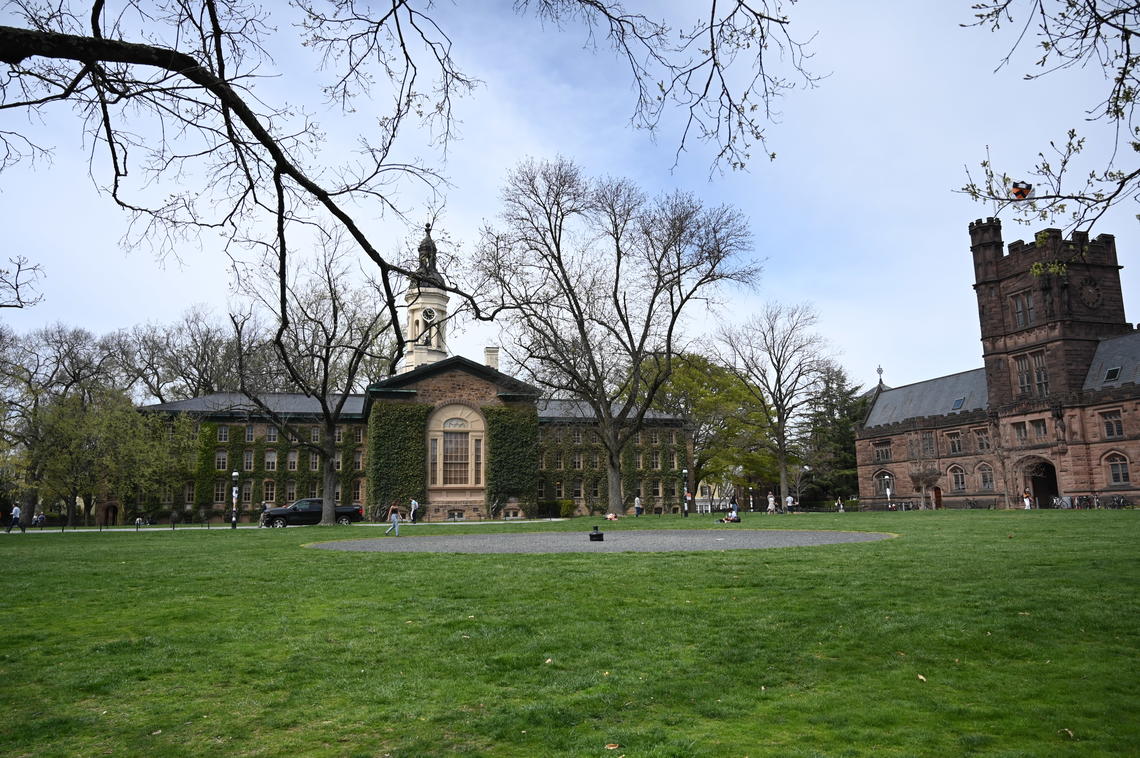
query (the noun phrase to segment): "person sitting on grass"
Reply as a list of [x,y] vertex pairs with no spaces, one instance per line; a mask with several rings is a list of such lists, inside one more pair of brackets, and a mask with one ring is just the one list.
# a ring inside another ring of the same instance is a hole
[[732,509],[724,518],[718,520],[719,523],[740,523],[741,520],[736,510]]

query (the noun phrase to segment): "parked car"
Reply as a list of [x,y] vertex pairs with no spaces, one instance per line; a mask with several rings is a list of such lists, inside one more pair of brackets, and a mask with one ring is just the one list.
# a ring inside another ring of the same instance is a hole
[[[265,513],[264,522],[267,526],[282,528],[291,525],[317,524],[321,521],[323,502],[320,498],[306,498],[297,501],[288,506],[271,508]],[[336,509],[336,523],[344,525],[363,520],[363,507],[359,505],[346,506],[338,505]]]

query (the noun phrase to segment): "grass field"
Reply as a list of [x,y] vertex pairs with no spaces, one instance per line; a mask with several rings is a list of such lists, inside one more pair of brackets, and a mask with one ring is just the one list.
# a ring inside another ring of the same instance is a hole
[[[745,515],[744,528],[850,529],[894,532],[897,539],[850,545],[709,553],[478,555],[347,553],[303,549],[308,542],[382,535],[372,527],[0,535],[0,714],[0,754],[7,756],[885,756],[1140,756],[1140,562],[1140,511],[824,513],[775,518]],[[554,524],[406,527],[402,541],[435,530],[589,530],[592,520]],[[624,528],[727,528],[708,518],[649,517],[605,526],[607,533]]]

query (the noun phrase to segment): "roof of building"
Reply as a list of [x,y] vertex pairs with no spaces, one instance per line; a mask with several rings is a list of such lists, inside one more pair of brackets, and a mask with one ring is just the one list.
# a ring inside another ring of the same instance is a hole
[[911,418],[952,414],[986,409],[988,401],[988,395],[984,368],[968,371],[891,389],[883,389],[878,395],[866,419],[865,427],[882,426],[901,422]]
[[[229,416],[244,417],[261,415],[260,409],[245,396],[240,393],[225,392],[207,395],[189,399],[142,406],[141,411],[199,414],[213,416]],[[316,398],[299,393],[267,393],[259,397],[275,413],[286,416],[318,416],[321,412],[319,403]],[[364,395],[352,394],[347,397],[342,414],[344,418],[363,417]]]
[[1130,334],[1104,340],[1099,344],[1090,365],[1083,387],[1084,392],[1105,389],[1128,383],[1140,383],[1140,331]]
[[[540,419],[551,421],[579,421],[594,422],[596,416],[590,404],[584,401],[568,399],[546,399],[538,401],[537,407]],[[644,416],[645,420],[654,421],[682,421],[679,417],[666,413],[654,410],[648,410]]]
[[402,390],[433,375],[455,370],[464,371],[497,385],[508,394],[538,398],[541,393],[539,389],[489,366],[478,363],[462,356],[452,356],[442,360],[420,366],[410,371],[393,375],[372,383],[368,388],[369,394],[377,395]]

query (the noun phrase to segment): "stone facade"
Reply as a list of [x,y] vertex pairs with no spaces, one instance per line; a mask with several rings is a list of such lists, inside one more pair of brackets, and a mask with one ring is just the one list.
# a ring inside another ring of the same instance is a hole
[[1116,504],[1123,498],[1140,502],[1132,468],[1140,455],[1140,334],[1126,321],[1114,237],[1076,234],[1067,240],[1054,228],[1039,233],[1031,243],[1015,241],[1004,251],[998,219],[971,223],[970,229],[984,368],[893,389],[879,384],[856,440],[860,493],[865,507],[886,507],[900,501],[920,502],[923,481],[934,504],[953,507],[1011,507],[1019,504],[1026,489],[1037,506]]

